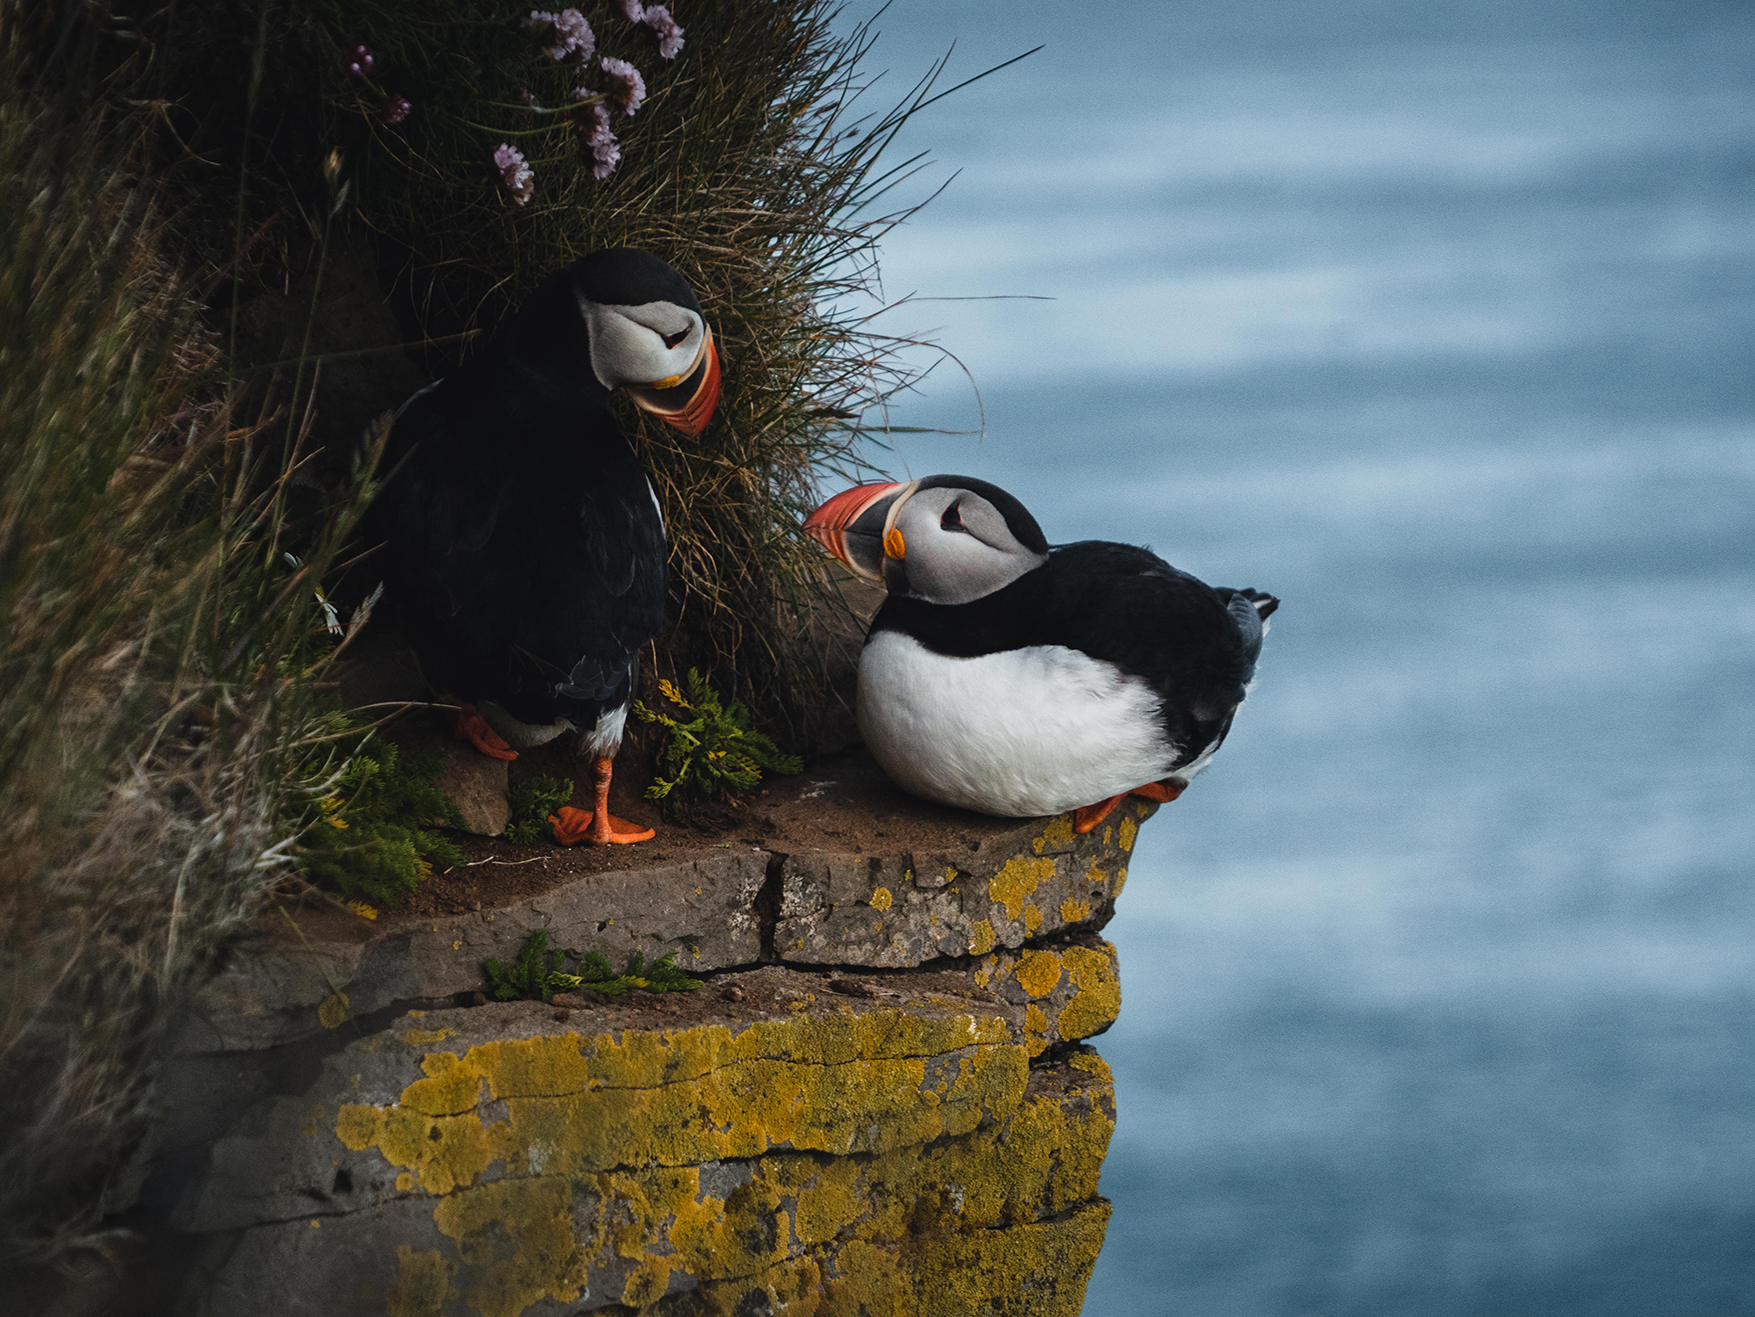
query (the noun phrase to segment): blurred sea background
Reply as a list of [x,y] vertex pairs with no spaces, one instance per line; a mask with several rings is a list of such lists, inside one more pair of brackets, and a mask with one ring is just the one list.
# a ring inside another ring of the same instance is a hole
[[[932,151],[951,187],[885,244],[887,294],[1055,299],[921,302],[887,319],[895,331],[936,327],[981,389],[986,436],[896,435],[892,472],[981,474],[1020,495],[1054,541],[1093,537],[1144,543],[1207,580],[1282,596],[1257,684],[1213,768],[1145,829],[1110,936],[1121,948],[1124,1012],[1098,1047],[1117,1073],[1119,1121],[1102,1182],[1116,1209],[1084,1310],[1095,1317],[1517,1314],[1661,1317],[1755,1313],[1755,189],[1755,5],[1553,0],[1120,0],[896,1],[879,18],[877,107],[957,42],[946,85],[1041,43],[1047,49],[927,110],[898,145]],[[970,382],[949,362],[891,413],[896,426],[976,427]]]

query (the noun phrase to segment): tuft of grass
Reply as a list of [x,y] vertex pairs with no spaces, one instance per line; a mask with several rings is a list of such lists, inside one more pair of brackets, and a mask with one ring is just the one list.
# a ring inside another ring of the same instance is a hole
[[[151,1120],[153,1078],[187,1007],[238,933],[286,878],[298,827],[286,822],[288,803],[325,771],[329,751],[315,687],[333,647],[313,593],[362,507],[363,480],[308,520],[289,513],[306,427],[270,413],[246,419],[223,378],[217,337],[199,324],[196,305],[213,272],[182,269],[165,256],[181,217],[150,177],[151,134],[120,98],[133,85],[126,67],[97,82],[93,50],[114,49],[97,13],[70,10],[53,24],[18,22],[21,6],[0,0],[0,1128],[0,1267],[63,1266],[108,1249],[105,1212],[126,1204],[128,1161]],[[305,560],[288,564],[282,542],[297,538]]]
[[552,837],[552,829],[547,820],[571,799],[576,784],[570,779],[539,775],[527,779],[511,787],[509,794],[511,817],[505,833],[508,840],[516,844],[531,844],[545,837]]
[[686,798],[733,797],[758,785],[764,772],[790,775],[802,771],[802,759],[781,752],[770,737],[751,728],[749,710],[738,701],[724,703],[697,670],[688,671],[686,694],[669,680],[659,680],[660,693],[689,716],[684,720],[635,702],[634,712],[639,721],[659,724],[667,730],[661,765],[673,774],[668,780],[658,777],[645,793],[650,800],[668,799],[674,792]]
[[[462,828],[464,821],[455,803],[433,784],[441,765],[437,752],[409,751],[385,740],[365,739],[331,780],[324,782],[317,804],[318,816],[301,829],[298,864],[308,879],[338,891],[346,898],[394,906],[432,872],[434,864],[460,865],[464,858],[456,846],[433,830],[434,819]],[[292,806],[310,816],[309,802],[294,799]]]
[[[609,178],[595,179],[576,113],[533,113],[520,103],[526,87],[540,107],[568,106],[569,88],[591,76],[549,59],[517,10],[485,11],[473,0],[323,0],[311,7],[312,80],[328,89],[329,110],[352,135],[356,217],[403,256],[400,291],[429,341],[492,326],[546,275],[594,249],[625,244],[648,249],[671,261],[699,291],[723,358],[724,388],[717,416],[702,437],[685,439],[627,406],[621,414],[651,473],[671,539],[674,626],[654,660],[663,676],[694,666],[804,744],[857,644],[826,556],[798,531],[825,478],[852,483],[872,472],[863,453],[887,398],[917,377],[898,340],[873,332],[869,307],[878,285],[878,242],[914,209],[890,200],[920,160],[884,161],[884,152],[905,120],[930,101],[940,65],[888,107],[872,107],[874,78],[861,70],[875,36],[869,25],[838,36],[833,0],[689,0],[679,14],[688,38],[675,61],[660,61],[645,30],[629,27],[610,0],[582,4],[604,50],[631,59],[644,72],[649,97],[634,117],[615,119],[624,158]],[[535,171],[530,203],[515,205],[489,162],[500,142],[518,145]],[[371,84],[340,76],[343,51],[361,41],[377,53]],[[415,111],[393,126],[381,112],[386,94],[409,96]]]
[[[588,989],[611,996],[620,996],[632,991],[655,993],[692,991],[702,987],[702,981],[689,976],[676,966],[674,951],[647,966],[642,952],[635,952],[625,973],[616,974],[607,958],[597,951],[581,953],[548,948],[548,930],[539,930],[531,935],[513,965],[509,967],[490,957],[484,965],[497,1000],[538,999],[549,1003],[555,990]],[[562,968],[568,956],[579,962],[577,973],[569,973]]]

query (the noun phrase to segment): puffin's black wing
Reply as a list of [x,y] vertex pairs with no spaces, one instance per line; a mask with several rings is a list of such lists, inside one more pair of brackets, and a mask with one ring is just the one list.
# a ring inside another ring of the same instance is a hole
[[635,655],[661,627],[665,586],[663,525],[646,479],[609,412],[545,390],[534,379],[504,388],[504,371],[497,380],[466,372],[411,400],[392,432],[392,473],[375,509],[373,528],[385,541],[387,596],[403,619],[432,682],[472,700],[493,699],[522,721],[544,724],[564,715],[587,727],[603,709],[626,702]]
[[[1046,569],[1054,587],[1043,623],[1054,641],[1085,652],[1147,682],[1160,695],[1166,734],[1178,748],[1177,769],[1218,748],[1251,679],[1262,636],[1260,614],[1244,597],[1256,593],[1214,589],[1141,547],[1089,540],[1053,548]],[[1243,602],[1247,618],[1232,609],[1233,599]]]

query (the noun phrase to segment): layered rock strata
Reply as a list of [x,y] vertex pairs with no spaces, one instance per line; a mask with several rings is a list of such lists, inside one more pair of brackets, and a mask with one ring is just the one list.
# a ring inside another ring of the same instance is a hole
[[[1077,1314],[1109,1213],[1096,1182],[1114,1120],[1108,1069],[1082,1041],[1109,1027],[1121,1004],[1114,950],[1095,933],[1112,911],[1136,829],[1154,808],[1130,801],[1093,835],[1075,837],[1066,818],[1020,825],[984,820],[906,850],[754,849],[588,875],[498,908],[381,926],[300,918],[299,928],[267,928],[217,985],[166,1086],[169,1109],[140,1209],[197,1258],[178,1285],[184,1313],[524,1317],[570,1314]],[[558,945],[624,957],[670,951],[709,980],[695,993],[558,1004],[479,1002],[484,958],[509,959],[538,927]]]

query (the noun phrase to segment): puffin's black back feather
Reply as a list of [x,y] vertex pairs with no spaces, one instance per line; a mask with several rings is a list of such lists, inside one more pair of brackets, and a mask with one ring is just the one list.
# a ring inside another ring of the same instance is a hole
[[[1178,748],[1177,769],[1219,746],[1250,681],[1261,644],[1261,620],[1278,604],[1270,595],[1210,587],[1143,548],[1110,542],[1088,541],[1053,547],[1048,562],[982,599],[959,605],[940,605],[891,595],[873,619],[870,631],[898,630],[940,654],[968,657],[1038,645],[1058,645],[1077,650],[1147,682],[1159,696],[1166,734]],[[1247,620],[1231,611],[1233,600],[1245,601]]]
[[[600,253],[544,284],[494,340],[455,373],[410,400],[397,418],[382,469],[389,473],[366,528],[371,540],[382,541],[387,605],[399,615],[433,685],[471,700],[494,700],[522,721],[541,724],[564,716],[589,729],[602,711],[628,701],[636,653],[663,625],[666,539],[647,478],[608,407],[608,392],[591,372],[588,337],[572,281],[576,270],[605,256],[644,258],[644,253]],[[656,258],[648,258],[668,273],[678,289],[622,286],[641,260],[609,262],[608,292],[592,286],[593,300],[647,301],[658,295],[699,306],[685,284]]]

